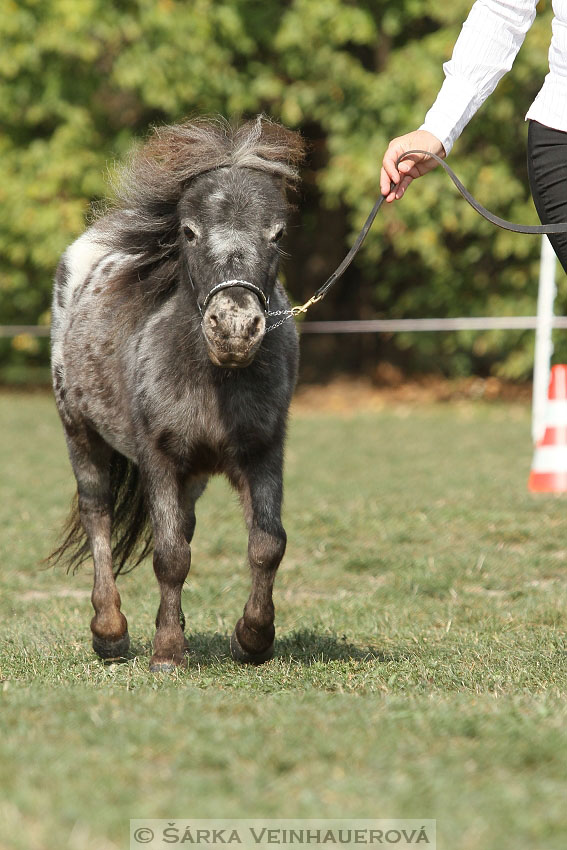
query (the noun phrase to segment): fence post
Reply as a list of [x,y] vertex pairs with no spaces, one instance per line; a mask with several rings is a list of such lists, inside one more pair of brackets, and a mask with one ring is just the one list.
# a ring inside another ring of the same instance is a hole
[[533,442],[537,443],[543,436],[545,428],[545,416],[551,359],[553,351],[552,333],[554,301],[556,293],[555,279],[556,257],[548,237],[543,234],[542,239],[537,306],[537,320],[535,340],[532,409],[532,434]]

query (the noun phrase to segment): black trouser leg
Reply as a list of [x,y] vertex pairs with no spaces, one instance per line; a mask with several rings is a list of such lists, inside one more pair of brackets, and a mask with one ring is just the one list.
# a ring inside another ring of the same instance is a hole
[[[528,151],[527,155],[529,180],[534,203],[542,224],[562,223],[567,221],[567,132],[552,129],[534,121],[530,121],[528,131]],[[567,234],[549,235],[550,241],[565,271],[567,272]]]

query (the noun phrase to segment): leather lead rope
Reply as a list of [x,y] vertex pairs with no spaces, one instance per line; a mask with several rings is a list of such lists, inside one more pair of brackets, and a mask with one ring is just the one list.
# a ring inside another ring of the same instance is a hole
[[430,157],[443,167],[460,193],[471,206],[483,217],[493,224],[503,229],[514,232],[528,234],[550,234],[567,233],[567,222],[557,224],[537,225],[524,225],[511,222],[496,216],[479,203],[464,186],[453,171],[444,160],[435,154],[421,150],[412,150],[403,154],[397,161],[396,165],[413,154],[424,154]]
[[[484,218],[493,224],[503,229],[514,232],[528,234],[554,234],[567,233],[567,222],[557,224],[537,225],[525,225],[513,223],[493,214],[478,202],[465,187],[453,171],[441,157],[427,151],[415,149],[406,152],[398,158],[396,166],[409,157],[414,154],[426,155],[432,158],[445,170],[456,187],[465,200]],[[305,304],[291,308],[291,310],[268,312],[269,316],[285,316],[279,321],[267,327],[267,331],[275,329],[291,318],[305,312],[314,304],[322,300],[329,290],[340,278],[351,264],[362,245],[373,223],[380,208],[385,200],[385,196],[380,195],[373,207],[364,225],[351,249],[337,268]],[[396,184],[391,183],[390,191],[395,190]]]
[[356,240],[348,253],[338,267],[315,293],[311,298],[302,305],[293,307],[289,310],[271,311],[266,314],[269,316],[282,316],[283,318],[266,328],[266,332],[271,331],[282,325],[291,318],[306,312],[314,304],[322,300],[328,291],[340,278],[352,262],[362,245],[380,208],[385,200],[385,196],[380,195],[375,204]]

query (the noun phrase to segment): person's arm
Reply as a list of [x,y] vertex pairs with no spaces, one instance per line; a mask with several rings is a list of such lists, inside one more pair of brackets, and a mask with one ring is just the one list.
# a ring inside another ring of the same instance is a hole
[[[456,42],[451,60],[444,64],[445,80],[434,104],[428,112],[422,125],[418,130],[392,140],[384,156],[381,173],[381,190],[389,202],[400,198],[413,180],[435,167],[435,161],[422,155],[413,157],[396,166],[397,158],[408,149],[419,148],[444,156],[449,153],[455,141],[471,118],[494,89],[502,76],[510,69],[536,13],[537,0],[476,0]],[[395,192],[390,192],[390,181],[398,184]]]

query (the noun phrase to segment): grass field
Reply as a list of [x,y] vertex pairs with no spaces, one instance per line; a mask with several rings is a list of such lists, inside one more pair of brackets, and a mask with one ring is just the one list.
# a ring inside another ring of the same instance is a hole
[[528,408],[487,404],[399,406],[338,416],[296,411],[288,438],[285,521],[290,543],[276,585],[276,658],[259,669],[241,668],[230,660],[227,639],[247,597],[246,539],[236,500],[222,480],[215,481],[200,502],[191,575],[183,596],[191,648],[189,670],[176,675],[151,676],[148,663],[158,592],[149,561],[119,583],[136,655],[126,664],[103,665],[90,649],[90,566],[73,575],[40,569],[69,503],[74,486],[53,404],[49,396],[0,395],[1,642],[0,647],[0,849],[16,850],[116,850],[128,847],[129,818],[294,817],[436,818],[439,850],[564,850],[567,832],[566,592],[567,528],[565,499],[530,496],[525,489],[531,456]]

